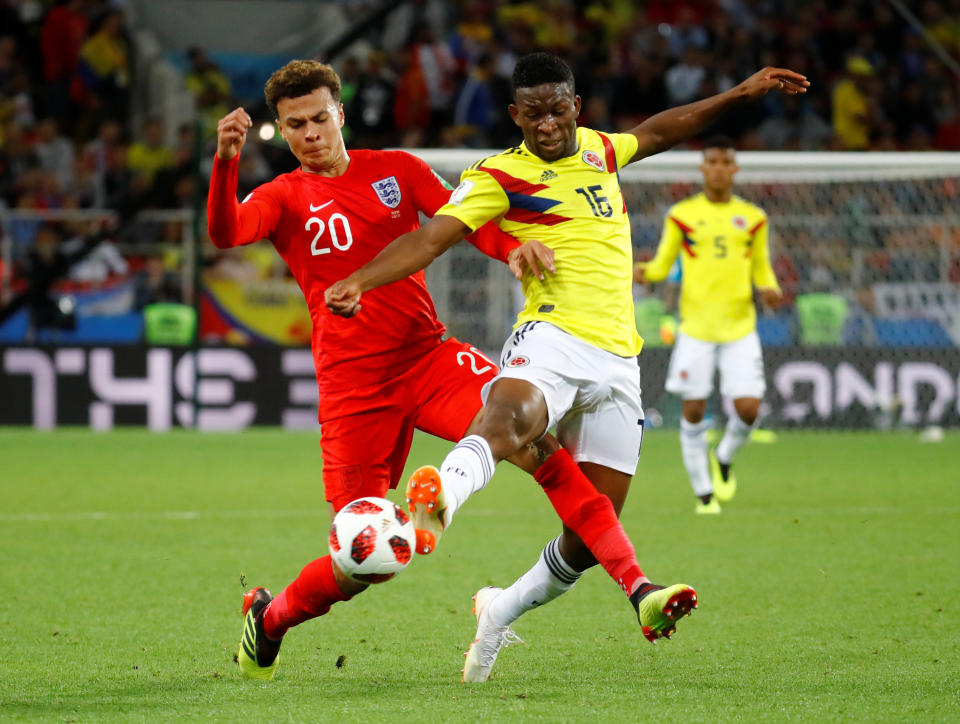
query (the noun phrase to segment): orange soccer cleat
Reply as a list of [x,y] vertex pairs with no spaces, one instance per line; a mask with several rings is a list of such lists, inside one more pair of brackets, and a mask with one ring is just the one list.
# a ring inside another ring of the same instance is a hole
[[408,482],[406,490],[406,500],[416,532],[416,552],[422,556],[433,552],[446,526],[446,516],[447,506],[439,471],[433,466],[422,466],[413,473]]

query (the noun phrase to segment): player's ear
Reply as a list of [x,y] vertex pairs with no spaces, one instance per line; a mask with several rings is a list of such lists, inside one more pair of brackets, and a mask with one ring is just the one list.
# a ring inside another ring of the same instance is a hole
[[338,105],[339,126],[341,129],[344,125],[345,121],[345,115],[342,102]]
[[515,125],[520,126],[519,120],[519,108],[514,104],[512,103],[508,105],[508,112]]
[[275,119],[275,123],[278,131],[281,137],[285,141],[287,140],[285,136],[284,129],[279,119]]
[[574,102],[574,109],[575,117],[579,117],[580,112],[582,103],[582,99],[579,95],[575,95]]

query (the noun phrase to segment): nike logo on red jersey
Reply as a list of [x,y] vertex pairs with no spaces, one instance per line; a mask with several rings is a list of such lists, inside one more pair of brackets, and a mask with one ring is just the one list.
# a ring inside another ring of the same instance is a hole
[[315,212],[318,211],[332,203],[333,199],[323,204],[315,206],[311,203],[309,207],[311,212]]

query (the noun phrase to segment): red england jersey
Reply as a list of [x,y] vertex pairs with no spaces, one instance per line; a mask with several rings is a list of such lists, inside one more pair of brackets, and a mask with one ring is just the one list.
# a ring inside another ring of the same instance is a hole
[[[208,232],[215,245],[223,249],[269,238],[286,263],[306,298],[313,324],[312,347],[321,397],[342,397],[355,387],[385,382],[403,372],[423,354],[438,345],[445,329],[438,319],[421,271],[401,280],[364,293],[360,314],[348,320],[331,314],[324,304],[324,290],[370,260],[395,238],[419,227],[419,211],[431,216],[449,200],[450,191],[423,161],[403,151],[351,150],[348,169],[342,176],[328,177],[296,169],[258,187],[239,204],[236,197],[239,155],[229,162],[215,158],[208,197]],[[502,261],[518,242],[489,223],[467,239],[483,252]]]

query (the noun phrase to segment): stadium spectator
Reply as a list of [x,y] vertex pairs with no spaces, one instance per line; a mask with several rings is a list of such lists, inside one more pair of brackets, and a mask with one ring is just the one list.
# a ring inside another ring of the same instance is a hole
[[496,122],[497,110],[495,106],[495,92],[493,86],[494,63],[491,55],[483,55],[471,70],[467,79],[459,93],[455,107],[453,120],[454,124],[461,132],[462,143],[467,146],[480,148],[489,147]]
[[707,72],[704,61],[705,54],[699,47],[689,47],[684,50],[681,61],[669,68],[664,77],[669,103],[673,105],[686,104],[699,97],[699,92],[704,81],[707,77]]
[[51,174],[56,178],[58,192],[67,193],[72,190],[75,176],[74,170],[75,148],[72,142],[60,133],[59,125],[55,117],[49,116],[40,120],[35,131],[34,151],[39,162],[39,168],[43,171]]
[[146,259],[143,267],[134,277],[135,288],[133,308],[139,311],[152,304],[163,303],[178,303],[182,300],[180,276],[167,268],[166,262],[162,254],[151,254]]
[[125,276],[129,271],[129,264],[110,239],[104,239],[95,245],[90,245],[86,237],[89,230],[86,224],[77,223],[67,228],[71,235],[60,243],[63,253],[77,259],[68,270],[66,277],[72,281],[91,284],[99,284],[113,277]]
[[448,46],[437,39],[431,24],[424,21],[417,26],[414,40],[410,48],[410,60],[414,73],[419,73],[425,93],[429,113],[424,141],[428,146],[436,142],[441,128],[449,123],[452,116],[452,106],[454,95],[454,76],[456,69],[456,63]]
[[0,117],[5,118],[24,127],[31,127],[35,125],[36,120],[33,88],[28,73],[22,69],[18,69],[13,72],[5,98],[0,93]]
[[193,95],[205,137],[212,138],[216,133],[217,120],[228,112],[232,88],[230,80],[217,64],[213,62],[201,47],[190,47],[187,52],[189,67],[185,79],[186,87]]
[[81,48],[87,36],[89,20],[86,12],[88,0],[64,0],[50,10],[42,24],[40,41],[43,60],[43,78],[46,85],[45,91],[46,111],[56,117],[62,124],[70,120],[72,109],[70,105],[70,86],[77,71]]
[[460,68],[468,68],[478,62],[481,56],[489,53],[489,49],[494,39],[494,31],[492,13],[489,4],[483,0],[468,0],[465,5],[461,19],[457,24],[450,40],[451,50],[457,59]]
[[783,100],[779,114],[767,117],[756,130],[761,148],[772,150],[810,151],[826,147],[833,132],[830,126],[811,109],[809,104],[800,103],[796,98],[788,97]]
[[126,35],[125,17],[122,11],[116,8],[106,8],[94,22],[90,35],[81,47],[77,71],[71,85],[71,97],[82,109],[83,117],[78,121],[80,137],[88,136],[100,121],[110,119],[125,122],[127,117],[131,77],[129,46]]
[[428,89],[422,70],[413,57],[413,49],[398,53],[395,59],[399,72],[399,78],[393,106],[393,123],[400,140],[400,145],[407,147],[419,147],[425,144],[425,129],[429,126],[431,118],[431,110],[428,99]]
[[695,11],[688,5],[682,5],[677,12],[676,19],[669,26],[667,35],[670,53],[673,57],[679,57],[684,55],[688,49],[707,50],[710,38],[707,29],[704,24],[698,21]]
[[152,117],[146,119],[142,125],[139,139],[130,144],[127,153],[127,166],[133,176],[142,176],[145,181],[152,184],[158,173],[168,170],[174,165],[174,156],[173,149],[166,144],[164,123],[159,117]]
[[386,65],[386,56],[382,51],[376,50],[367,55],[365,68],[361,71],[352,103],[349,108],[349,115],[354,133],[354,141],[357,146],[369,148],[382,148],[393,143],[394,130],[392,113],[395,93],[395,83]]
[[663,78],[663,72],[643,55],[638,55],[633,73],[621,75],[615,80],[611,109],[614,123],[618,127],[626,127],[638,124],[664,107],[668,105],[667,91]]
[[934,144],[938,150],[949,151],[960,151],[960,94],[952,94],[947,90],[941,95],[942,101],[938,106],[943,112],[936,131]]
[[847,76],[838,82],[833,90],[833,128],[844,150],[865,150],[869,147],[872,133],[878,128],[879,114],[873,91],[873,82],[874,68],[862,57],[851,57],[846,64]]
[[933,109],[933,105],[925,95],[924,85],[918,80],[913,80],[906,83],[899,91],[895,97],[887,96],[888,102],[883,112],[886,119],[893,124],[894,135],[900,148],[916,148],[910,141],[911,135],[918,131],[931,136],[936,129],[937,123]]
[[65,331],[75,329],[76,322],[72,307],[68,299],[61,299],[51,294],[50,289],[51,285],[66,274],[74,261],[61,247],[62,232],[58,224],[44,223],[37,228],[35,241],[24,260],[23,276],[27,282],[26,301],[29,317],[27,341],[32,343],[40,332],[50,329]]

